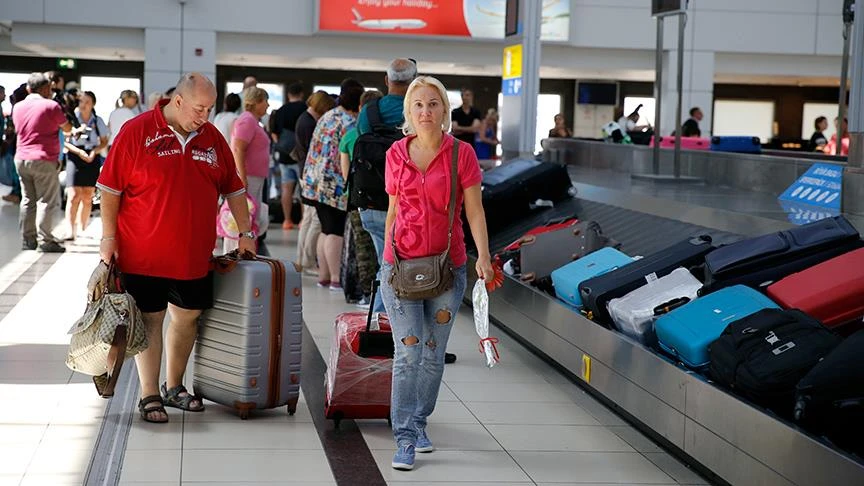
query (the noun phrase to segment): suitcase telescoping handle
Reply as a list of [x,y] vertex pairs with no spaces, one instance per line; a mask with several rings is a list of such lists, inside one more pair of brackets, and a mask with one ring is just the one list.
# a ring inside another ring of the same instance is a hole
[[654,316],[658,316],[666,314],[682,306],[691,300],[687,297],[681,297],[672,300],[668,302],[661,304],[653,309]]
[[[366,332],[370,332],[374,311],[374,304],[377,293],[380,285],[380,281],[376,279],[372,281],[372,286],[370,300],[370,305],[367,317]],[[378,330],[378,326],[376,326],[376,330]]]

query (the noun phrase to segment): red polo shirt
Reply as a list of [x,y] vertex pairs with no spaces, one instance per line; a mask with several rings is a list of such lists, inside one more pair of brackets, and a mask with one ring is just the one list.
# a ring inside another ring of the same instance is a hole
[[166,122],[161,108],[167,104],[165,99],[156,109],[145,112],[124,124],[110,151],[96,186],[106,192],[121,196],[117,237],[120,271],[127,273],[184,280],[201,278],[207,275],[216,236],[215,225],[219,195],[231,196],[244,193],[244,187],[236,172],[233,156],[224,138],[212,124],[207,123],[187,137],[185,145]]

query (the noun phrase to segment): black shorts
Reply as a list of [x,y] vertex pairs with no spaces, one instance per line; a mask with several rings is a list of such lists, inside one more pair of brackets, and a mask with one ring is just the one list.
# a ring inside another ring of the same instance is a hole
[[135,300],[138,307],[142,312],[149,313],[160,312],[166,310],[169,303],[181,308],[191,310],[202,310],[211,308],[213,304],[213,275],[211,271],[206,277],[193,280],[181,280],[132,274],[123,274],[122,278],[124,288]]
[[343,236],[347,216],[347,212],[319,202],[316,206],[317,215],[322,227],[321,232],[325,235],[330,235]]

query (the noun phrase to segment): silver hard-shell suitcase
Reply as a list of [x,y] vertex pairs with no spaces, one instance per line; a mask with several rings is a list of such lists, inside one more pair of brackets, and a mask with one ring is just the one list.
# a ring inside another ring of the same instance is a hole
[[608,304],[607,308],[616,328],[624,334],[645,344],[653,344],[655,340],[653,326],[657,316],[697,298],[697,293],[703,284],[686,269],[682,267],[674,270],[669,274],[661,278],[646,278],[645,285],[620,298],[612,299]]
[[193,387],[196,395],[236,409],[242,419],[247,419],[250,410],[274,408],[287,405],[289,414],[294,414],[299,396],[301,355],[302,315],[302,287],[300,275],[295,266],[278,260],[257,257],[253,260],[243,260],[230,254],[217,260],[214,278],[214,307],[203,313],[197,341],[193,371]]

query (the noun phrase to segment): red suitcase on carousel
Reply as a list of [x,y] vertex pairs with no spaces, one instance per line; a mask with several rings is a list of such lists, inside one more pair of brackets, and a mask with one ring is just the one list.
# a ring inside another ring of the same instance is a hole
[[864,314],[864,247],[838,256],[797,273],[790,275],[767,287],[767,295],[784,308],[796,308],[819,320],[828,327],[833,327],[861,319]]
[[[380,418],[389,420],[390,414],[393,346],[392,335],[386,315],[380,314],[373,317],[371,307],[369,313],[355,312],[342,313],[336,317],[330,349],[325,386],[325,417],[334,420],[338,429],[341,419],[369,419]],[[373,302],[378,282],[375,282],[376,287],[373,291],[372,298]]]

